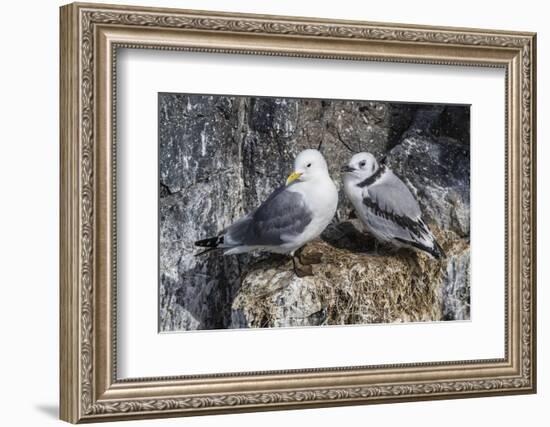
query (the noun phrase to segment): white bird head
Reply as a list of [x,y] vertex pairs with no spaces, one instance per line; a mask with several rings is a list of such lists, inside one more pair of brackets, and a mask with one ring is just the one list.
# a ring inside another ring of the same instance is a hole
[[322,154],[318,150],[312,149],[307,149],[298,154],[294,163],[294,171],[288,178],[285,185],[288,185],[295,181],[304,182],[317,177],[328,177],[328,166]]
[[379,166],[377,160],[372,154],[366,152],[362,152],[354,155],[350,160],[342,169],[342,171],[346,180],[355,181],[361,181],[370,177],[378,170]]

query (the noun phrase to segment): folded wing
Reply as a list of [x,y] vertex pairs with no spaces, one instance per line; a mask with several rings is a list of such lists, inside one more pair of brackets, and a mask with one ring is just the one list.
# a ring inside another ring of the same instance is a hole
[[294,237],[301,234],[312,220],[312,213],[305,203],[304,197],[299,193],[291,191],[286,186],[275,190],[263,204],[255,211],[239,220],[224,232],[224,247],[245,246],[272,246],[284,244]]
[[423,220],[421,210],[417,201],[405,184],[388,169],[384,177],[367,188],[363,194],[363,206],[367,210],[368,226],[382,239],[416,247],[428,252],[437,257],[441,256],[442,252],[433,235]]

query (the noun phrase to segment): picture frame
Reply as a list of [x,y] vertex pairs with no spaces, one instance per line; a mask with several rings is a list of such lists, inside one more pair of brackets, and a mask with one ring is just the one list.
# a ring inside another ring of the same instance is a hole
[[[60,153],[61,157],[60,238],[60,418],[72,423],[271,410],[487,396],[536,392],[536,37],[535,33],[346,21],[75,3],[60,8]],[[282,370],[119,379],[117,375],[117,255],[117,162],[116,137],[117,121],[116,72],[117,52],[121,49],[137,49],[291,57],[434,65],[500,68],[505,71],[505,173],[502,178],[505,186],[505,255],[504,357],[495,359],[462,360]]]

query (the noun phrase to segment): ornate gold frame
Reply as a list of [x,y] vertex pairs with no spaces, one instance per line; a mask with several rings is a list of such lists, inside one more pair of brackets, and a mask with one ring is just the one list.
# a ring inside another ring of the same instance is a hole
[[[61,419],[76,422],[205,414],[480,396],[536,392],[535,290],[536,268],[535,101],[535,33],[431,27],[274,16],[250,15],[90,4],[73,4],[61,7],[61,33],[60,132],[61,138],[60,343]],[[506,69],[506,183],[506,328],[505,359],[367,367],[352,367],[170,378],[150,378],[122,381],[116,378],[115,316],[116,306],[115,160],[114,156],[116,48],[127,47],[347,59],[501,67]]]

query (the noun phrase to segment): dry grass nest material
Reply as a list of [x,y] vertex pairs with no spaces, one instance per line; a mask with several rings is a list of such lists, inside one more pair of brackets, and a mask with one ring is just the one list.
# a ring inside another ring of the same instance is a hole
[[304,304],[312,313],[303,313],[302,319],[295,324],[303,325],[303,316],[313,315],[319,307],[323,312],[322,324],[331,325],[442,320],[442,282],[450,257],[459,256],[469,249],[469,243],[452,233],[435,229],[435,234],[447,254],[447,259],[435,260],[418,251],[402,250],[392,253],[381,249],[378,253],[353,250],[336,247],[322,240],[316,240],[305,247],[305,253],[322,253],[323,263],[313,266],[314,277],[298,278],[293,274],[291,260],[283,257],[272,257],[253,266],[243,279],[242,286],[233,304],[233,309],[242,312],[252,327],[276,326],[285,311],[280,304]]

